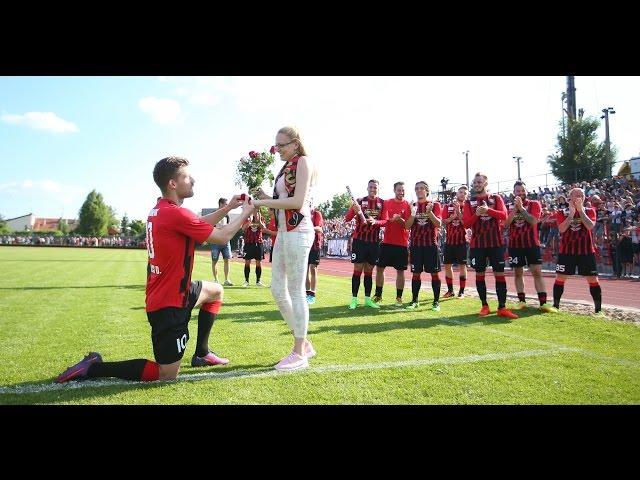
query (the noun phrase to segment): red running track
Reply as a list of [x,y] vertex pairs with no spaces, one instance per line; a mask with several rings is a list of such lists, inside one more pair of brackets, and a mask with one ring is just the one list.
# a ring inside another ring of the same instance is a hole
[[[602,292],[603,305],[612,305],[640,309],[640,281],[627,279],[612,280],[607,277],[600,277]],[[567,279],[562,299],[568,300],[592,302],[586,278],[576,275],[572,278]],[[353,271],[352,264],[347,260],[322,258],[319,267],[319,272],[331,275],[351,276]],[[556,274],[544,272],[543,276],[550,304],[553,300],[553,286]],[[525,267],[525,292],[527,296],[536,297],[536,293],[532,277]],[[513,271],[506,268],[505,274],[509,294],[516,294]],[[385,270],[385,284],[395,285],[396,271],[388,266]],[[468,269],[466,286],[475,289],[475,272],[469,267]],[[486,276],[487,290],[496,290],[492,272],[488,268]],[[459,284],[459,274],[456,266],[454,268],[454,288],[457,294]],[[411,273],[407,270],[405,277],[406,288],[410,288]],[[430,282],[428,274],[423,274],[423,289],[426,283],[430,292]],[[444,268],[441,274],[444,287]],[[374,270],[374,284],[375,282],[375,268]]]
[[[640,280],[618,279],[614,280],[601,275],[602,301],[604,305],[609,305],[640,309]],[[568,300],[592,303],[586,278],[576,275],[566,281],[562,300]],[[321,274],[352,277],[353,267],[349,260],[322,258],[318,269]],[[536,292],[531,275],[525,267],[525,292],[528,297],[536,298]],[[552,303],[553,287],[555,273],[543,273],[549,303]],[[504,273],[507,280],[508,294],[516,294],[513,271],[507,268]],[[388,266],[385,270],[385,284],[395,284],[395,270]],[[467,286],[475,290],[475,273],[472,269],[467,268]],[[487,288],[490,292],[495,290],[495,283],[490,268],[486,273]],[[457,267],[454,267],[454,290],[458,292],[459,282],[459,275]],[[408,269],[405,274],[405,289],[410,289],[410,273]],[[430,280],[426,280],[427,275],[423,273],[423,288],[427,287],[430,292]],[[263,261],[264,267],[269,267],[268,256]],[[444,287],[444,269],[441,274]],[[209,256],[208,252],[197,252]],[[243,261],[234,257],[233,261]],[[219,268],[223,267],[220,260]],[[374,270],[374,285],[375,283],[375,268]],[[351,292],[346,292],[347,297]]]

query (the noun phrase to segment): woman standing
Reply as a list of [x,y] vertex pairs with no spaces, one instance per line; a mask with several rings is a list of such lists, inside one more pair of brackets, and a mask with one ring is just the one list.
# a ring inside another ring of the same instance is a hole
[[306,152],[297,129],[289,126],[281,128],[276,135],[276,150],[285,163],[276,178],[273,199],[260,189],[253,203],[256,207],[265,206],[274,209],[278,235],[278,239],[273,250],[271,291],[283,317],[291,329],[294,337],[294,350],[276,365],[275,369],[289,371],[308,367],[308,358],[312,358],[316,353],[307,337],[309,313],[305,290],[308,257],[314,238],[314,227],[311,219],[310,208],[311,188],[316,182],[317,173],[314,165],[306,156]]

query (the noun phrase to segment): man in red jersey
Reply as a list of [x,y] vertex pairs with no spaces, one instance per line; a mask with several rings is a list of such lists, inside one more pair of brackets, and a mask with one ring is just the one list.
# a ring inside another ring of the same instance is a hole
[[277,226],[275,220],[276,211],[270,208],[270,219],[267,228],[263,229],[263,234],[267,234],[270,235],[271,242],[270,255],[269,261],[272,262],[273,254],[273,250],[275,246],[275,242],[277,237]]
[[[198,337],[195,351],[191,362],[192,366],[224,365],[229,361],[218,356],[209,350],[208,344],[209,334],[223,299],[223,288],[221,284],[205,281],[191,281],[195,244],[206,242],[225,245],[240,227],[244,219],[252,213],[255,208],[248,202],[241,203],[240,196],[234,196],[227,205],[204,217],[199,217],[187,209],[181,207],[184,199],[192,197],[195,181],[188,171],[189,160],[178,157],[167,157],[157,163],[153,172],[153,179],[162,192],[162,196],[149,214],[146,227],[148,258],[146,292],[146,311],[150,326],[155,362],[144,359],[138,359],[115,362],[103,362],[100,353],[91,352],[81,361],[58,376],[56,381],[60,383],[80,379],[102,377],[113,377],[136,381],[173,380],[177,376],[189,337],[188,324],[193,308],[200,307],[198,319]],[[240,216],[223,227],[213,228],[228,212],[242,204],[242,212]]]
[[[381,308],[370,297],[373,284],[372,277],[372,270],[378,259],[379,253],[379,237],[380,229],[383,224],[383,207],[385,202],[377,196],[379,184],[377,180],[372,179],[368,183],[368,196],[356,200],[345,216],[345,222],[350,222],[355,216],[356,220],[356,227],[352,234],[351,261],[354,265],[354,271],[352,277],[352,298],[348,309],[355,309],[357,305],[357,297],[360,285],[360,279],[364,270],[365,305],[375,309]],[[360,216],[361,211],[365,218],[364,222]]]
[[590,293],[593,299],[596,313],[601,312],[601,288],[598,281],[598,276],[592,232],[596,221],[596,213],[594,208],[584,208],[585,193],[581,188],[574,188],[569,193],[569,203],[568,208],[559,209],[556,214],[559,230],[561,235],[559,253],[556,268],[557,274],[553,289],[554,305],[553,311],[558,311],[560,300],[564,290],[564,284],[568,275],[574,275],[577,268],[579,275],[585,276],[589,285]]
[[452,263],[457,263],[459,267],[459,276],[460,286],[458,296],[460,298],[464,297],[464,290],[466,285],[467,269],[467,250],[468,244],[466,240],[466,231],[462,223],[462,209],[467,198],[468,194],[468,186],[462,185],[458,188],[456,199],[450,203],[444,206],[442,216],[442,223],[446,228],[446,240],[444,250],[444,255],[445,277],[447,285],[447,291],[442,298],[449,298],[454,296],[453,283],[453,274]]
[[384,211],[382,216],[387,219],[384,224],[385,228],[376,270],[376,288],[373,300],[376,304],[381,301],[384,282],[384,270],[387,266],[391,266],[397,271],[396,282],[396,307],[403,308],[402,297],[405,281],[404,271],[408,268],[408,232],[406,228],[406,222],[411,214],[411,207],[404,197],[404,182],[395,182],[394,187],[395,197],[384,202]]
[[315,234],[313,243],[309,253],[307,270],[306,287],[307,302],[310,304],[314,304],[316,300],[317,272],[317,268],[320,262],[320,253],[323,243],[323,218],[321,212],[314,207],[310,209],[312,223],[314,227]]
[[418,298],[421,282],[421,272],[430,273],[434,298],[432,306],[432,311],[440,311],[439,300],[441,281],[439,274],[441,270],[440,253],[437,240],[440,227],[442,223],[441,216],[441,203],[428,200],[429,192],[429,185],[423,181],[418,181],[415,186],[417,202],[411,206],[411,215],[406,224],[406,228],[411,228],[411,246],[412,296],[412,303],[405,308],[412,310],[419,307]]
[[241,285],[248,288],[249,284],[250,269],[251,259],[255,260],[256,286],[267,287],[261,280],[261,262],[264,256],[263,232],[266,228],[259,211],[256,211],[251,218],[246,220],[242,226],[244,234],[245,243],[244,250],[244,257],[245,263],[244,270],[245,282]]
[[538,230],[538,225],[542,212],[541,204],[537,201],[527,199],[527,191],[525,183],[517,180],[514,185],[514,202],[507,205],[508,215],[505,221],[504,226],[509,228],[508,239],[509,243],[508,247],[510,267],[514,269],[516,289],[519,301],[517,308],[522,309],[526,308],[524,285],[524,266],[527,265],[533,277],[540,305],[540,311],[550,312],[551,306],[546,304],[547,296],[541,270],[542,260]]
[[502,233],[503,223],[507,216],[507,211],[502,197],[497,194],[489,194],[486,190],[488,183],[488,178],[485,174],[478,172],[474,177],[473,183],[474,195],[469,199],[465,201],[463,215],[463,226],[472,229],[470,254],[471,266],[476,270],[476,287],[482,303],[482,307],[479,316],[485,316],[491,313],[486,298],[486,291],[485,274],[488,257],[496,280],[496,293],[499,301],[498,316],[509,318],[518,318],[518,316],[506,308],[507,287],[504,274],[505,260],[505,248]]

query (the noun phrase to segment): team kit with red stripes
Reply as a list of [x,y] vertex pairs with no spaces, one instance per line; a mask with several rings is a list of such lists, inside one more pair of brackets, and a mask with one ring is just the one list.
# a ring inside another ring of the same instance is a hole
[[[556,217],[561,234],[560,249],[556,267],[556,279],[553,291],[553,306],[549,305],[542,276],[542,259],[538,230],[542,214],[540,202],[527,199],[526,185],[520,181],[514,183],[513,200],[506,204],[502,196],[487,192],[488,176],[479,172],[474,178],[470,196],[467,186],[461,186],[455,199],[444,205],[429,199],[429,186],[424,180],[417,182],[415,188],[417,201],[408,204],[404,199],[403,181],[394,185],[395,198],[384,200],[377,196],[378,182],[372,179],[368,186],[369,195],[354,200],[345,218],[347,222],[355,219],[356,224],[351,240],[351,261],[354,265],[350,309],[356,309],[361,276],[364,271],[365,305],[379,310],[382,297],[385,267],[392,266],[397,272],[395,307],[402,307],[404,271],[409,265],[412,273],[412,300],[406,309],[413,310],[420,307],[418,300],[422,272],[430,274],[433,294],[432,310],[440,311],[441,268],[440,235],[445,237],[444,250],[447,290],[443,298],[454,298],[452,264],[460,267],[460,287],[458,297],[463,297],[466,279],[467,249],[469,265],[476,273],[476,288],[481,304],[480,317],[491,313],[487,298],[486,269],[490,264],[495,280],[495,290],[498,300],[497,316],[515,319],[519,316],[506,306],[507,288],[504,271],[507,260],[514,273],[518,302],[515,309],[527,309],[523,275],[526,267],[533,277],[541,312],[557,312],[567,276],[578,274],[587,278],[596,313],[601,311],[601,290],[598,282],[594,245],[591,231],[595,223],[595,209],[584,206],[584,192],[580,189],[571,190],[568,207],[557,212]],[[374,264],[377,268],[375,296],[371,299],[372,271]],[[380,230],[384,228],[384,238],[380,244]]]

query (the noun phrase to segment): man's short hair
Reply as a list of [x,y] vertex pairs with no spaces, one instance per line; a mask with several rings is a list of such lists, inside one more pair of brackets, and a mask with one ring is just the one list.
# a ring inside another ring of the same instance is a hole
[[161,159],[156,164],[153,171],[153,177],[155,182],[163,193],[164,195],[168,183],[171,179],[175,179],[177,172],[181,167],[189,165],[189,161],[185,158],[172,156]]
[[484,178],[486,182],[487,179],[488,181],[488,176],[485,174],[481,172],[477,172],[474,176],[474,178],[479,176]]
[[221,197],[218,201],[218,205],[221,205],[222,203],[226,203],[229,201],[225,198]]
[[395,183],[394,182],[393,188],[395,192],[396,187],[400,185],[404,185],[404,182],[400,181]]
[[368,185],[370,183],[375,183],[379,185],[379,181],[375,179],[372,179],[368,181]]
[[430,188],[427,182],[423,180],[419,180],[421,181],[416,182],[415,186],[417,186],[419,184],[423,184],[425,187],[425,189],[430,190]]
[[515,182],[513,187],[515,191],[516,186],[523,186],[526,190],[526,186],[525,182],[519,180]]

